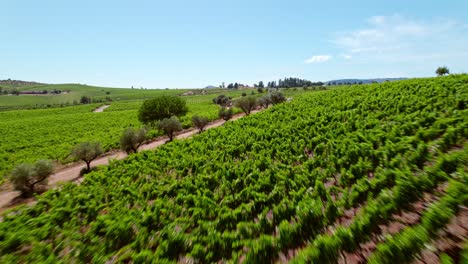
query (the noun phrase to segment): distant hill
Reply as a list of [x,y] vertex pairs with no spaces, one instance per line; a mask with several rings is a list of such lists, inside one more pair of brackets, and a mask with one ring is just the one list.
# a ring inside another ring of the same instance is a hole
[[374,78],[372,79],[345,79],[331,80],[324,83],[327,84],[329,83],[334,84],[366,84],[373,83],[375,82],[380,83],[388,81],[396,81],[408,79],[409,78]]
[[36,85],[44,85],[44,83],[34,82],[30,81],[26,81],[16,80],[7,79],[5,80],[0,80],[0,86],[3,85],[13,87],[27,86]]
[[210,89],[219,88],[219,87],[211,85],[209,85],[204,88],[206,89]]

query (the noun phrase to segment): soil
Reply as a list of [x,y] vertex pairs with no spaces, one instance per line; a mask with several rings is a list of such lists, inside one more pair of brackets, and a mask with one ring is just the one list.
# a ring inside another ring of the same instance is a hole
[[93,112],[97,113],[99,112],[103,112],[106,108],[110,107],[110,105],[105,105],[101,106],[95,109]]
[[[71,164],[61,169],[49,177],[48,182],[48,189],[59,186],[62,182],[74,182],[78,184],[82,182],[84,179],[80,174],[81,170],[87,166],[83,162]],[[0,191],[0,213],[6,210],[21,204],[32,204],[36,201],[32,198],[24,199],[20,197],[20,192],[12,190],[11,186],[5,190]],[[91,166],[94,167],[100,165],[108,165],[110,160],[121,160],[128,156],[125,152],[118,150],[113,150],[91,162]],[[167,137],[160,137],[155,140],[141,146],[138,150],[149,150],[154,149],[166,143],[167,141]],[[198,133],[198,129],[191,128],[181,132],[174,137],[176,139],[185,139],[193,136]],[[222,125],[227,121],[221,120],[215,120],[208,125],[205,129],[211,129]],[[232,121],[239,119],[245,115],[244,113],[240,113],[233,116],[231,120]],[[95,110],[94,112],[101,112],[110,105],[103,106]],[[251,114],[257,113],[262,110],[254,110]]]

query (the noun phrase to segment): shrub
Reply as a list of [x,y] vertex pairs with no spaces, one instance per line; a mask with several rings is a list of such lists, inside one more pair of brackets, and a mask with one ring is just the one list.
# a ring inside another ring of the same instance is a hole
[[149,100],[145,100],[139,111],[138,116],[139,120],[143,123],[154,127],[158,124],[158,121],[171,118],[173,116],[183,116],[188,112],[188,108],[185,101],[182,98],[174,96],[167,96],[163,95]]
[[213,103],[214,103],[222,107],[225,107],[231,104],[232,97],[228,97],[222,94],[213,99]]
[[208,124],[209,122],[208,118],[200,116],[194,115],[192,118],[192,122],[195,127],[199,129],[199,133],[201,133],[205,128]]
[[147,130],[143,128],[139,129],[132,128],[128,128],[123,131],[123,132],[120,139],[120,145],[121,149],[125,151],[128,154],[133,153],[131,152],[136,153],[138,149],[144,142],[146,138],[146,136]]
[[52,174],[53,170],[53,165],[51,161],[47,160],[40,160],[33,164],[24,163],[16,166],[11,173],[10,178],[15,190],[17,190],[21,192],[23,196],[29,196],[35,192],[35,186],[38,184],[46,184],[46,179]]
[[441,67],[439,67],[436,69],[436,73],[438,76],[442,76],[446,74],[449,74],[449,69],[445,66]]
[[172,118],[166,118],[162,120],[158,123],[158,129],[160,129],[165,134],[169,137],[169,142],[173,140],[174,133],[182,130],[182,126],[179,120],[175,117],[170,117]]
[[72,156],[85,162],[87,166],[86,168],[89,173],[90,170],[90,163],[100,155],[104,152],[99,142],[83,142],[74,147],[72,151]]
[[269,95],[265,95],[267,96],[264,96],[258,99],[258,105],[259,105],[265,108],[265,109],[269,107],[270,104],[272,104],[272,101],[270,96]]
[[271,100],[273,105],[275,105],[286,101],[286,99],[284,95],[280,92],[272,92],[270,95]]
[[257,106],[257,102],[256,98],[252,96],[247,96],[249,97],[242,97],[236,100],[235,105],[237,107],[241,108],[243,112],[247,115],[249,115],[253,109]]
[[232,118],[233,114],[233,112],[231,108],[225,109],[227,108],[221,108],[218,113],[219,118],[221,118],[226,121],[230,120]]

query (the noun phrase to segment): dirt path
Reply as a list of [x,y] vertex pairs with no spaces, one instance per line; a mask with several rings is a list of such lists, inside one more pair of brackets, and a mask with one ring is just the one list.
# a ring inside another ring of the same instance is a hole
[[[85,167],[85,163],[75,163],[58,171],[54,174],[50,176],[48,183],[50,188],[55,187],[62,182],[73,182],[78,183],[82,182],[84,178],[79,175],[81,170]],[[33,198],[25,199],[19,198],[20,192],[11,190],[12,189],[0,192],[0,213],[5,210],[24,203],[31,204],[35,202]],[[91,162],[91,166],[108,165],[110,160],[121,160],[128,156],[125,152],[119,150],[115,150],[105,154],[105,155]],[[138,150],[150,150],[158,147],[166,143],[168,137],[160,137],[149,143],[142,145]],[[197,130],[191,127],[190,129],[183,131],[176,136],[175,139],[183,139],[191,137],[199,132]],[[207,129],[218,127],[224,124],[225,120],[215,120],[209,124],[206,128]],[[243,112],[233,116],[232,120],[236,120],[244,116]],[[252,114],[260,111],[262,110],[254,110]]]
[[103,112],[106,108],[110,107],[110,105],[105,105],[101,106],[94,110],[93,112],[97,113],[99,112]]

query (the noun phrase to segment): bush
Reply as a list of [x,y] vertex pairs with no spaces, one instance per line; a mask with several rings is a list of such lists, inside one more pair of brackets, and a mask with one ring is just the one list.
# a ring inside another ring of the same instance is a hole
[[264,96],[258,99],[257,103],[261,106],[265,108],[265,109],[269,107],[270,104],[272,104],[272,101],[270,96],[269,95],[265,95],[267,96]]
[[167,96],[163,95],[149,100],[146,100],[141,107],[138,114],[138,117],[141,122],[147,125],[155,127],[158,123],[158,121],[171,118],[173,116],[183,116],[188,112],[188,108],[185,101],[182,98],[174,96]]
[[123,131],[123,132],[120,139],[120,145],[121,149],[125,151],[128,154],[133,153],[131,152],[136,153],[138,149],[144,142],[146,138],[146,136],[147,130],[143,128],[139,129],[132,128],[128,128]]
[[182,130],[182,126],[179,120],[175,117],[170,117],[172,118],[166,118],[162,120],[158,123],[158,129],[160,129],[165,134],[169,137],[169,142],[173,140],[174,133]]
[[225,107],[231,104],[232,97],[228,97],[222,94],[213,99],[213,103],[214,103],[222,107]]
[[257,106],[257,99],[254,97],[252,96],[248,96],[250,97],[242,97],[236,100],[235,105],[237,107],[241,108],[243,112],[247,115],[249,115],[253,109]]
[[47,184],[46,179],[52,174],[53,170],[53,165],[51,161],[47,160],[40,160],[33,164],[29,164],[25,163],[17,165],[11,173],[10,178],[15,190],[17,190],[21,192],[23,196],[29,196],[35,192],[35,186],[38,184]]
[[449,69],[445,66],[441,67],[439,67],[436,69],[436,73],[438,76],[442,76],[446,74],[449,74]]
[[218,113],[219,118],[221,118],[226,121],[230,120],[232,117],[233,116],[233,112],[231,108],[227,109],[225,108],[221,108]]
[[271,100],[273,105],[275,105],[286,101],[286,99],[284,95],[280,92],[272,92],[270,95]]
[[88,172],[89,170],[90,172],[90,163],[100,155],[104,152],[99,142],[83,142],[74,147],[72,151],[72,156],[85,162],[87,166],[86,168]]
[[192,118],[192,122],[195,127],[199,129],[199,133],[201,133],[205,128],[208,124],[209,122],[208,118],[195,115]]

